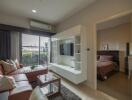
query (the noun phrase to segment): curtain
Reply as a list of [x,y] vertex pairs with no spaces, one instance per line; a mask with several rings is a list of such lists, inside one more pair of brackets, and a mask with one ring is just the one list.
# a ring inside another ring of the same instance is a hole
[[10,31],[1,31],[0,29],[0,59],[7,60],[5,59],[10,59],[11,55],[11,36]]
[[11,34],[11,59],[15,60],[16,58],[19,62],[20,60],[20,32],[12,31]]

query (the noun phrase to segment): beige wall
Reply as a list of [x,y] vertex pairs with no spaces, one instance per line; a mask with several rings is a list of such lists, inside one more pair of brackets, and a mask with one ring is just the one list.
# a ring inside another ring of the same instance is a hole
[[105,19],[108,19],[116,17],[120,14],[125,13],[130,11],[131,13],[132,9],[132,0],[97,0],[97,1],[83,10],[76,14],[65,20],[59,24],[58,23],[57,30],[59,32],[64,31],[64,30],[69,28],[78,24],[81,24],[87,27],[87,31],[86,29],[87,35],[87,47],[90,48],[90,51],[87,52],[87,74],[88,72],[87,79],[87,85],[95,89],[97,88],[96,71],[96,23],[101,21]]
[[120,45],[124,44],[128,42],[130,42],[131,36],[130,38],[131,34],[131,27],[130,23],[125,23],[127,24],[122,24],[115,27],[101,30],[100,29],[97,33],[97,49],[100,50],[104,50],[104,47],[107,43],[109,47],[109,50],[120,50]]
[[0,24],[4,24],[16,26],[27,28],[29,28],[29,19],[21,17],[9,15],[8,14],[0,13]]
[[115,27],[101,30],[100,29],[97,33],[97,49],[100,50],[104,50],[104,46],[107,45],[108,45],[110,51],[111,50],[119,50],[120,52],[119,61],[120,59],[120,71],[123,71],[124,73],[125,68],[125,64],[126,44],[128,42],[130,42],[131,38],[131,24],[129,23],[124,23],[126,24],[122,24]]
[[132,15],[131,17],[131,43],[132,41]]

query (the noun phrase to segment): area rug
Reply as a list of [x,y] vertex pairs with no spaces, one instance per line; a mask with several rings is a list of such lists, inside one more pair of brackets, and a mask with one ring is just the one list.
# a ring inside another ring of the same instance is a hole
[[[52,100],[81,100],[81,98],[79,97],[71,91],[65,87],[66,86],[61,85],[61,94],[57,96],[54,96],[47,99]],[[32,84],[33,88],[37,86],[37,83],[35,82],[33,83]]]

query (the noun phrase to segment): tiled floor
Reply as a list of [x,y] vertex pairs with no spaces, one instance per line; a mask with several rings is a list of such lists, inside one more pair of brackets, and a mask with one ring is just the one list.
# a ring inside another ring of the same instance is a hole
[[90,88],[84,84],[76,85],[64,79],[62,79],[62,84],[68,88],[70,90],[80,97],[83,99],[81,100],[117,100],[113,98],[114,97],[109,96],[102,92],[95,90],[94,90]]
[[130,99],[131,97],[131,93],[130,89],[131,90],[130,88],[132,84],[130,80],[128,80],[128,78],[124,73],[118,72],[120,73],[117,73],[112,76],[107,80],[103,81],[99,81],[98,79],[98,90],[99,90],[108,94],[108,95],[112,95],[110,96],[117,98],[119,100],[132,100]]

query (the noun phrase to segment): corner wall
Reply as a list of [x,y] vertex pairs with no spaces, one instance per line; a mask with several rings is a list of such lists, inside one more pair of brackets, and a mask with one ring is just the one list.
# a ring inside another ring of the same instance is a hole
[[132,15],[131,18],[131,23],[130,21],[131,25],[131,43],[132,41]]
[[91,51],[87,52],[87,73],[88,73],[87,77],[88,77],[87,81],[87,85],[95,89],[97,88],[96,71],[96,37],[96,26],[97,22],[99,22],[105,19],[110,18],[117,17],[114,15],[119,15],[117,14],[131,11],[130,12],[132,11],[132,0],[97,0],[96,2],[84,9],[78,13],[74,15],[57,25],[57,31],[59,32],[64,31],[64,30],[79,24],[85,25],[87,29],[86,31],[87,33],[87,47],[91,49],[89,50]]

